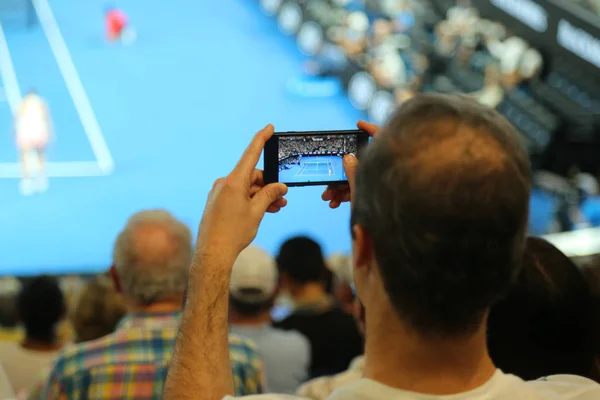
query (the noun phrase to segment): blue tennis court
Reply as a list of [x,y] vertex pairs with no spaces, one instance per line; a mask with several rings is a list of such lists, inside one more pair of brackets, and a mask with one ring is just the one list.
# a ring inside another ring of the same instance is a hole
[[[0,10],[5,50],[0,49],[2,72],[0,107],[0,241],[0,275],[15,274],[94,272],[106,269],[110,264],[113,239],[130,214],[144,208],[167,208],[196,230],[208,192],[215,179],[229,172],[254,133],[269,122],[281,131],[353,129],[360,113],[353,109],[342,92],[334,97],[309,99],[288,94],[285,84],[300,72],[303,59],[293,39],[280,33],[274,21],[260,13],[257,2],[250,0],[223,0],[210,2],[148,0],[143,2],[124,0],[111,3],[126,11],[137,34],[136,42],[128,46],[105,43],[103,13],[106,1],[37,0],[41,22],[28,30],[24,24],[6,23]],[[348,207],[333,211],[320,199],[321,187],[291,188],[288,207],[278,215],[266,217],[256,243],[272,252],[289,235],[306,232],[320,241],[327,252],[349,250],[347,227]],[[26,91],[32,87],[49,102],[56,133],[48,151],[49,191],[24,198],[19,192],[20,173],[12,130],[12,108]]]
[[[138,37],[132,45],[108,45],[104,39],[104,11],[107,0],[35,0],[40,23],[26,28],[25,0],[7,0],[1,5],[12,4],[15,8],[0,7],[0,256],[0,274],[76,273],[104,271],[110,264],[113,239],[129,215],[143,208],[166,208],[196,229],[206,197],[215,179],[229,172],[254,132],[272,122],[278,131],[355,129],[355,121],[365,115],[353,109],[343,92],[326,97],[305,98],[286,89],[300,74],[303,58],[293,38],[282,35],[274,20],[261,14],[256,0],[191,1],[125,0],[110,3],[126,11]],[[349,250],[348,205],[332,211],[320,198],[322,187],[291,188],[288,207],[276,216],[266,217],[257,238],[257,244],[272,252],[291,234],[306,233],[323,243],[325,252]],[[49,191],[25,198],[19,194],[20,171],[12,128],[12,115],[22,95],[33,88],[49,102],[55,133],[48,152]],[[549,205],[540,216],[541,207],[533,207],[540,233],[548,226],[553,206]],[[330,167],[319,164],[304,169],[303,176],[329,171]],[[342,174],[340,165],[333,165],[336,176]]]
[[342,164],[342,158],[338,156],[303,156],[300,163],[287,165],[287,168],[279,172],[279,180],[287,183],[310,182],[321,182],[346,180]]

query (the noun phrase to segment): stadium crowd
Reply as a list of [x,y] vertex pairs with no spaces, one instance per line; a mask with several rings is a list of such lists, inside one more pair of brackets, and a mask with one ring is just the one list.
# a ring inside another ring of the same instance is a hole
[[336,256],[325,261],[319,244],[307,237],[288,238],[273,257],[251,244],[265,213],[277,213],[287,205],[285,184],[264,185],[255,169],[265,142],[274,132],[270,125],[257,134],[228,178],[217,180],[208,200],[195,244],[189,227],[164,210],[142,210],[128,220],[114,242],[113,265],[107,273],[78,285],[44,276],[19,281],[3,279],[0,288],[0,399],[192,399],[217,400],[230,396],[258,395],[257,400],[301,398],[318,399],[490,399],[557,399],[592,400],[600,398],[600,280],[599,263],[582,268],[545,240],[527,236],[531,174],[529,159],[515,130],[499,113],[463,95],[419,95],[404,104],[383,128],[361,121],[357,125],[374,137],[360,161],[350,154],[343,158],[349,185],[328,187],[321,197],[334,209],[351,200],[352,256]]
[[[547,218],[534,218],[533,231],[540,234],[600,226],[600,197],[598,152],[600,144],[597,133],[600,125],[600,83],[597,72],[588,72],[578,59],[553,51],[554,29],[546,26],[528,30],[520,29],[517,22],[506,22],[516,18],[501,10],[536,10],[545,15],[544,8],[534,2],[479,2],[467,0],[284,0],[277,11],[272,11],[281,26],[287,15],[288,6],[293,3],[302,10],[296,31],[285,31],[296,35],[299,48],[311,57],[305,64],[303,76],[308,75],[301,95],[310,96],[312,88],[320,97],[319,81],[327,87],[334,81],[341,83],[354,107],[366,111],[370,119],[377,123],[384,123],[395,108],[419,93],[460,93],[469,95],[481,103],[494,108],[508,119],[522,136],[532,163],[533,175],[541,175],[533,180],[535,204],[548,204],[551,216]],[[574,0],[560,3],[576,13],[595,19],[589,10],[593,10],[597,1]],[[535,21],[550,23],[550,15]],[[559,13],[555,18],[567,18]]]
[[310,137],[299,139],[280,138],[279,143],[279,147],[278,158],[280,161],[292,156],[325,155],[343,155],[349,153],[356,153],[357,149],[357,139],[353,137],[327,136]]

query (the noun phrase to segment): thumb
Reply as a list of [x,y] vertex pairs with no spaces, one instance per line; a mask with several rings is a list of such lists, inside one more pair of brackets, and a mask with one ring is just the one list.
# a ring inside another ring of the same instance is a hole
[[262,214],[264,214],[269,206],[278,199],[284,196],[288,192],[288,188],[285,184],[281,183],[272,183],[262,188],[259,192],[255,194],[252,200],[255,209]]
[[355,155],[349,152],[343,159],[343,163],[344,171],[348,180],[351,191],[353,191],[356,171],[358,165],[358,161]]

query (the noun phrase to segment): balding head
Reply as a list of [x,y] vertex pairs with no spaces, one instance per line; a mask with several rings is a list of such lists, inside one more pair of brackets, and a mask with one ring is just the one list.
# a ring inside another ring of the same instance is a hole
[[150,210],[140,212],[132,216],[118,236],[114,246],[113,261],[120,280],[124,295],[141,305],[148,305],[175,296],[183,295],[187,281],[187,272],[192,256],[192,235],[187,226],[176,219],[168,212],[161,210]]
[[477,329],[490,305],[504,293],[517,271],[526,233],[530,187],[528,158],[515,131],[506,120],[496,112],[466,97],[441,95],[420,95],[400,108],[361,158],[357,173],[352,223],[360,225],[372,243],[375,258],[384,288],[397,315],[420,334],[448,336],[465,334]]

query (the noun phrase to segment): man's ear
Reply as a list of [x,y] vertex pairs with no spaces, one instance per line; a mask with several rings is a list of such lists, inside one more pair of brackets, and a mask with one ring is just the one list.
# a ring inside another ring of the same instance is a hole
[[122,293],[122,289],[120,280],[115,266],[113,265],[109,268],[109,272],[113,286],[116,292],[121,293]]
[[353,259],[354,257],[353,263],[356,268],[360,268],[368,266],[372,260],[374,256],[374,252],[372,242],[370,238],[367,234],[363,226],[359,224],[355,224],[352,226],[353,240]]
[[279,274],[278,290],[278,294],[283,291],[288,290],[290,285],[289,278],[286,272],[284,271],[280,271]]

